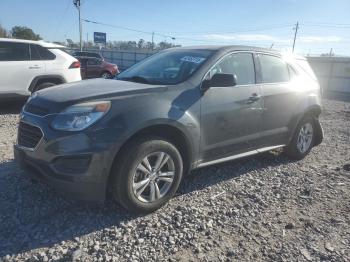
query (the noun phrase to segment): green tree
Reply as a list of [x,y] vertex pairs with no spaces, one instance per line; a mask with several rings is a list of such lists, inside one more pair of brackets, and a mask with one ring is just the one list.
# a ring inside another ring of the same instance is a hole
[[159,43],[158,44],[158,49],[162,50],[165,49],[170,48],[175,46],[171,43],[165,42],[167,41],[163,41]]
[[30,40],[40,40],[42,39],[39,34],[35,34],[32,29],[27,27],[21,26],[14,26],[12,29],[12,37],[14,38]]
[[7,38],[5,37],[9,37],[9,35],[6,29],[4,28],[0,25],[0,37]]
[[137,45],[139,49],[143,49],[145,45],[145,40],[143,39],[139,39],[138,44]]

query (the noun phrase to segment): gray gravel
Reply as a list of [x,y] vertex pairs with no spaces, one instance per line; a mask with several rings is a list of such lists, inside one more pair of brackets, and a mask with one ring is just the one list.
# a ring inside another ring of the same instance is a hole
[[13,153],[12,146],[15,141],[18,115],[8,112],[0,116],[0,261],[34,260],[45,261],[59,260],[66,261],[143,261],[158,260],[181,261],[255,261],[259,260],[276,261],[350,261],[350,171],[346,171],[343,166],[350,163],[350,103],[326,100],[322,122],[326,136],[323,143],[318,147],[313,149],[310,155],[302,161],[292,162],[279,152],[272,152],[195,171],[185,179],[176,197],[162,209],[150,215],[139,217],[129,215],[120,207],[109,200],[105,205],[89,205],[65,199],[46,186],[39,183],[34,184],[26,178],[13,161]]

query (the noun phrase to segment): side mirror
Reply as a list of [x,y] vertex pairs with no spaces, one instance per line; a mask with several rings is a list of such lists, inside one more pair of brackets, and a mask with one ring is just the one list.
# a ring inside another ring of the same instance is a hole
[[202,85],[203,89],[207,90],[208,89],[211,87],[229,87],[234,86],[237,84],[236,77],[235,75],[230,74],[216,73],[218,74],[214,74],[211,79],[205,80],[203,81]]

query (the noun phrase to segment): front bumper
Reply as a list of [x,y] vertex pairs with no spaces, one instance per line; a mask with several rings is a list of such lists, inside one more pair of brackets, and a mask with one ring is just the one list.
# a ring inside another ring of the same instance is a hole
[[108,143],[104,140],[107,136],[103,134],[109,130],[102,129],[92,132],[61,132],[51,129],[49,125],[50,121],[50,115],[43,117],[22,113],[21,117],[21,121],[40,128],[43,134],[42,138],[35,148],[26,148],[17,144],[14,147],[15,160],[24,171],[25,174],[50,185],[61,193],[75,199],[90,201],[103,201],[105,198],[108,178],[111,165],[113,161],[113,150],[112,143]]
[[89,201],[103,201],[105,198],[105,183],[96,183],[84,181],[76,181],[73,176],[65,175],[61,175],[56,173],[50,168],[50,164],[44,161],[43,161],[29,157],[24,150],[15,145],[14,149],[15,159],[16,161],[25,172],[24,173],[31,178],[38,180],[47,184],[54,188],[57,191],[62,194],[75,199]]

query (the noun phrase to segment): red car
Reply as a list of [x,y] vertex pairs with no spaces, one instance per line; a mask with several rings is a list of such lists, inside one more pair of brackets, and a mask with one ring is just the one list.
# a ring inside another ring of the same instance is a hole
[[100,78],[100,77],[108,79],[111,78],[120,73],[117,65],[105,61],[105,60],[93,57],[75,57],[80,61],[81,65],[81,73],[82,79],[96,78]]

